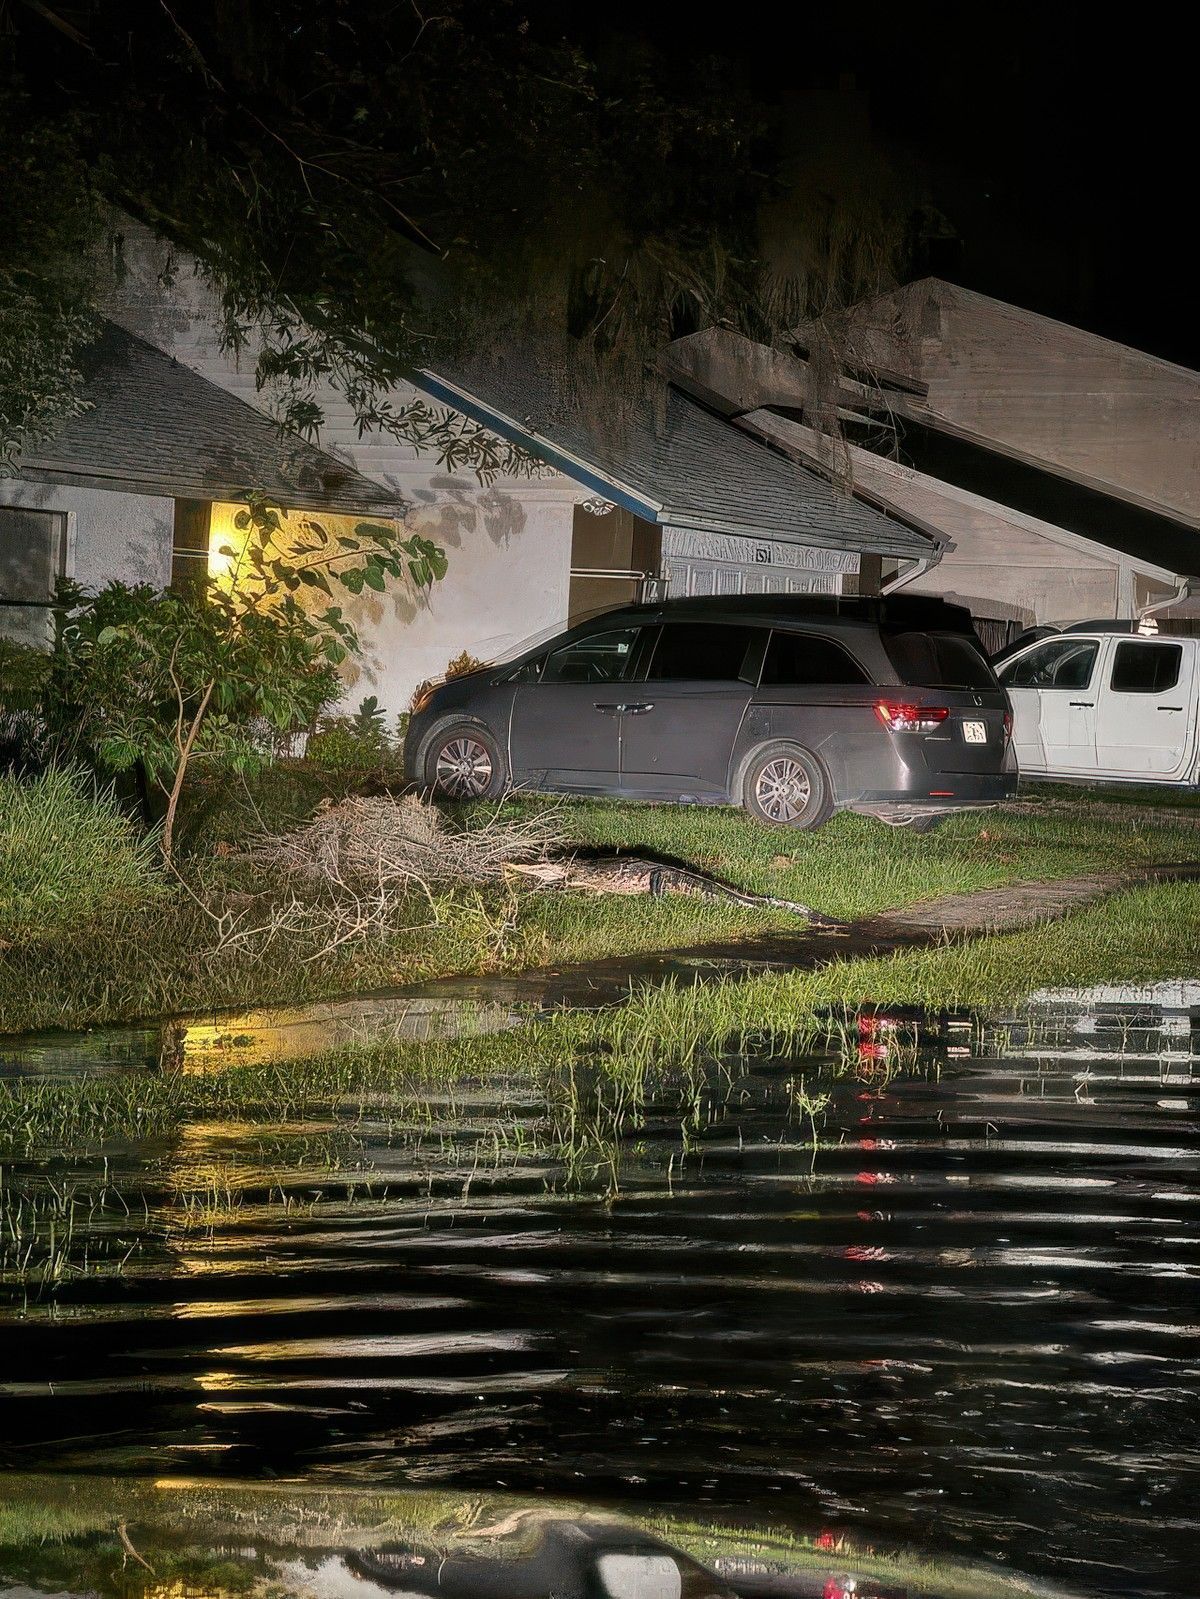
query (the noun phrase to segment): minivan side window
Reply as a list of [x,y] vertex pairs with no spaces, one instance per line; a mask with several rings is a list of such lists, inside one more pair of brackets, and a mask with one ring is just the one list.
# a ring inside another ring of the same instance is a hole
[[742,680],[748,651],[761,640],[762,630],[734,625],[680,622],[663,624],[647,673],[649,680],[726,681]]
[[869,683],[870,679],[862,669],[840,645],[815,635],[773,631],[767,649],[761,680],[762,685],[860,685]]
[[1113,691],[1139,693],[1161,693],[1173,688],[1179,680],[1183,647],[1177,644],[1136,641],[1124,641],[1117,646],[1110,684]]
[[1097,641],[1068,637],[1060,637],[1043,642],[1004,666],[1000,679],[1007,688],[1062,689],[1078,690],[1088,688],[1098,653]]
[[640,630],[634,628],[586,636],[546,656],[540,680],[544,683],[608,683],[622,681],[628,672]]

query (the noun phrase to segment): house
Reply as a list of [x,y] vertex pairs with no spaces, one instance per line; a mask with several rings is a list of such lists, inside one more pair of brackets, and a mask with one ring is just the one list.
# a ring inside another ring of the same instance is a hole
[[760,443],[671,384],[658,404],[649,394],[630,417],[609,428],[588,415],[560,407],[550,385],[510,365],[453,377],[425,370],[414,378],[424,391],[532,453],[593,494],[578,505],[572,519],[570,615],[633,599],[639,587],[674,596],[743,592],[835,593],[857,575],[863,553],[904,564],[932,559],[935,541],[834,487],[820,473],[797,467],[787,454]]
[[[935,555],[936,539],[832,485],[823,477],[675,388],[619,425],[560,405],[550,386],[515,353],[511,362],[464,371],[419,371],[391,397],[396,410],[418,399],[515,442],[534,463],[532,470],[481,483],[384,430],[362,430],[346,399],[325,384],[314,395],[323,410],[322,450],[358,482],[367,481],[404,515],[405,525],[445,548],[449,572],[426,598],[397,590],[359,596],[352,617],[365,647],[350,699],[370,691],[393,713],[406,708],[414,688],[462,653],[494,660],[580,616],[640,594],[758,591],[839,592],[856,584],[863,559],[915,568]],[[259,413],[268,427],[271,398],[256,387],[253,354],[240,360],[221,344],[211,291],[201,275],[176,261],[164,271],[164,245],[131,222],[125,241],[126,270],[112,291],[108,313],[126,332]],[[215,497],[210,510],[211,547],[229,539],[229,510]],[[204,538],[193,530],[190,549]]]
[[662,368],[673,381],[723,411],[741,428],[812,466],[836,464],[858,498],[926,532],[941,545],[937,560],[907,579],[907,590],[941,595],[970,607],[983,634],[996,643],[1023,626],[1157,614],[1162,625],[1184,625],[1200,592],[1200,374],[939,280],[929,278],[857,307],[849,324],[845,376],[836,397],[846,440],[832,464],[829,441],[806,424],[809,376],[804,358],[766,349],[717,329],[678,341],[662,353]]
[[313,395],[325,413],[320,448],[278,427],[250,356],[241,359],[221,343],[211,288],[144,229],[129,223],[125,274],[112,286],[105,332],[86,358],[90,409],[22,459],[19,478],[0,482],[0,624],[11,637],[45,634],[47,597],[59,572],[92,587],[111,577],[165,584],[218,559],[247,491],[262,491],[296,514],[400,519],[447,550],[449,575],[428,594],[364,591],[348,608],[365,648],[346,685],[350,701],[372,692],[393,714],[458,654],[496,660],[588,613],[643,596],[774,591],[828,593],[907,589],[968,604],[987,643],[998,645],[1028,625],[1158,612],[1169,626],[1193,604],[1200,566],[1196,374],[931,279],[858,307],[851,322],[848,368],[835,397],[846,442],[815,433],[803,329],[793,355],[716,328],[675,342],[661,353],[662,394],[614,420],[569,402],[522,356],[417,372],[391,396],[395,409],[419,400],[455,425],[478,426],[516,446],[525,468],[482,483],[382,429],[363,430],[345,398],[326,385]]
[[264,414],[111,322],[106,324],[80,360],[88,409],[64,424],[51,440],[24,452],[17,477],[0,478],[0,638],[34,644],[49,640],[55,585],[62,576],[94,589],[113,579],[163,588],[210,558],[210,528],[231,522],[247,492],[256,489],[299,509],[326,517],[391,518],[398,510],[391,491],[298,437],[282,433]]

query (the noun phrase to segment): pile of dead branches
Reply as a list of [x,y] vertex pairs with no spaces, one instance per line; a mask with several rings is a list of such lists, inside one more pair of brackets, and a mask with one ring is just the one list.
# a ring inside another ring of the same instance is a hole
[[489,820],[466,829],[451,828],[437,808],[413,795],[398,799],[356,797],[322,807],[311,821],[292,833],[258,840],[250,851],[257,862],[298,876],[345,885],[362,884],[430,888],[436,885],[461,884],[477,887],[502,880],[507,865],[540,859],[559,841],[550,811],[513,821]]
[[310,950],[302,959],[315,960],[345,946],[441,923],[447,916],[474,906],[479,916],[490,916],[479,890],[506,884],[506,869],[515,863],[537,861],[561,843],[552,810],[516,820],[501,820],[497,814],[464,830],[452,827],[435,807],[411,795],[399,799],[355,797],[322,807],[310,821],[289,834],[264,836],[250,842],[242,858],[270,872],[277,886],[269,901],[218,916],[218,949],[253,948],[257,953],[284,937]]

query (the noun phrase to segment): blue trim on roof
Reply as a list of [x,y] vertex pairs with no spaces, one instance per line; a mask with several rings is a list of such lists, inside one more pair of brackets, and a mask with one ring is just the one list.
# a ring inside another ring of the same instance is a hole
[[657,521],[662,510],[661,504],[639,496],[561,450],[543,436],[535,433],[464,391],[459,390],[426,370],[414,374],[413,382],[433,397],[535,454],[557,470],[603,497],[645,519]]

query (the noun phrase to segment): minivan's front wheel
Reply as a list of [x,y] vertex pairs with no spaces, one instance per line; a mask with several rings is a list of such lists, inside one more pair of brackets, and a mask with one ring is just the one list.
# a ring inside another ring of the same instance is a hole
[[807,830],[818,827],[830,819],[834,810],[833,797],[828,778],[817,758],[797,745],[777,743],[757,751],[744,769],[741,800],[749,814],[764,823]]
[[424,764],[425,785],[438,794],[455,799],[497,798],[507,789],[503,757],[491,731],[476,723],[466,722],[447,726],[431,739],[427,747]]

